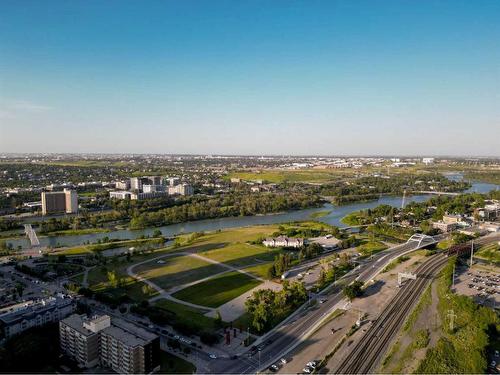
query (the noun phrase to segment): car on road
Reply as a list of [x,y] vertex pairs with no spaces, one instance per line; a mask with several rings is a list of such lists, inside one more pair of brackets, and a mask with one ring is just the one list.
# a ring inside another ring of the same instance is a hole
[[283,365],[287,363],[287,359],[285,358],[281,358],[280,361]]
[[272,364],[274,365],[271,365],[269,369],[273,372],[277,372],[279,369],[279,368],[276,364]]
[[311,361],[307,363],[306,366],[311,368],[314,369],[316,368],[317,364],[317,362],[315,361]]
[[305,368],[301,371],[304,373],[309,374],[313,371],[308,367],[303,367]]
[[209,358],[213,359],[217,359],[217,356],[215,354],[211,353],[209,354]]

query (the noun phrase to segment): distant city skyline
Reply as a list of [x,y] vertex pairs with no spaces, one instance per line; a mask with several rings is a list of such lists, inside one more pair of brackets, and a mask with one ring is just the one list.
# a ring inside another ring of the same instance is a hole
[[0,6],[0,153],[129,153],[247,155],[406,156],[444,156],[499,157],[500,151],[500,1],[298,1],[294,2],[234,1],[55,1],[5,1]]

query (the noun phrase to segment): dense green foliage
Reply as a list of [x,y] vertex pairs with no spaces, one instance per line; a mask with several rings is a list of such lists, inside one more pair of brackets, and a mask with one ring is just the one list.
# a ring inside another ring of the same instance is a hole
[[299,306],[305,302],[307,298],[307,293],[303,283],[295,282],[290,283],[285,280],[282,291],[276,291],[269,289],[261,289],[254,292],[252,296],[245,303],[247,310],[251,317],[251,325],[252,331],[259,333],[266,332],[284,319],[290,314]]
[[343,293],[348,299],[352,301],[355,298],[360,296],[364,293],[363,292],[362,288],[364,284],[362,281],[357,280],[352,283],[344,287],[343,292]]
[[423,191],[430,190],[430,186],[439,191],[462,191],[471,186],[465,182],[452,181],[437,172],[432,174],[401,174],[388,178],[371,176],[359,178],[355,180],[344,181],[340,180],[332,183],[322,185],[319,189],[321,195],[330,196],[334,197],[335,203],[341,203],[378,198],[380,194],[403,194],[404,190],[411,191]]
[[157,226],[196,220],[221,217],[240,216],[246,216],[270,213],[316,206],[320,204],[320,198],[315,195],[308,195],[300,193],[283,194],[271,193],[266,193],[255,195],[234,193],[223,195],[178,206],[171,207],[153,212],[144,213],[134,216],[130,223],[131,228],[140,228],[150,226]]
[[[477,305],[468,297],[454,294],[449,291],[453,271],[454,259],[451,259],[443,272],[438,284],[439,302],[439,312],[444,323],[442,335],[435,347],[429,349],[426,356],[417,369],[417,373],[485,373],[487,368],[486,351],[490,341],[490,335],[498,337],[500,326],[500,320],[493,310],[488,308]],[[449,314],[452,310],[456,317],[453,331],[449,325]]]

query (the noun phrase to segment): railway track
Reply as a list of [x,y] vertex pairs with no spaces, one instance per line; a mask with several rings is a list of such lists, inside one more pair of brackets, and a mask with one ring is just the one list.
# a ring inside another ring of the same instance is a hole
[[417,302],[425,289],[440,270],[446,263],[448,258],[442,254],[437,254],[420,266],[417,270],[417,279],[406,283],[392,300],[388,306],[370,328],[364,336],[351,351],[334,372],[341,374],[369,373],[377,366],[392,340],[399,330],[410,312]]

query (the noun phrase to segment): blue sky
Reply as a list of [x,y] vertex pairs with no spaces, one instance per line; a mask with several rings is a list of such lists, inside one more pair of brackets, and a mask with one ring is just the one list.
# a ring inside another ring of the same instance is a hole
[[500,1],[404,1],[311,1],[34,1],[0,0],[0,152],[126,152],[252,154],[355,154],[500,155]]

